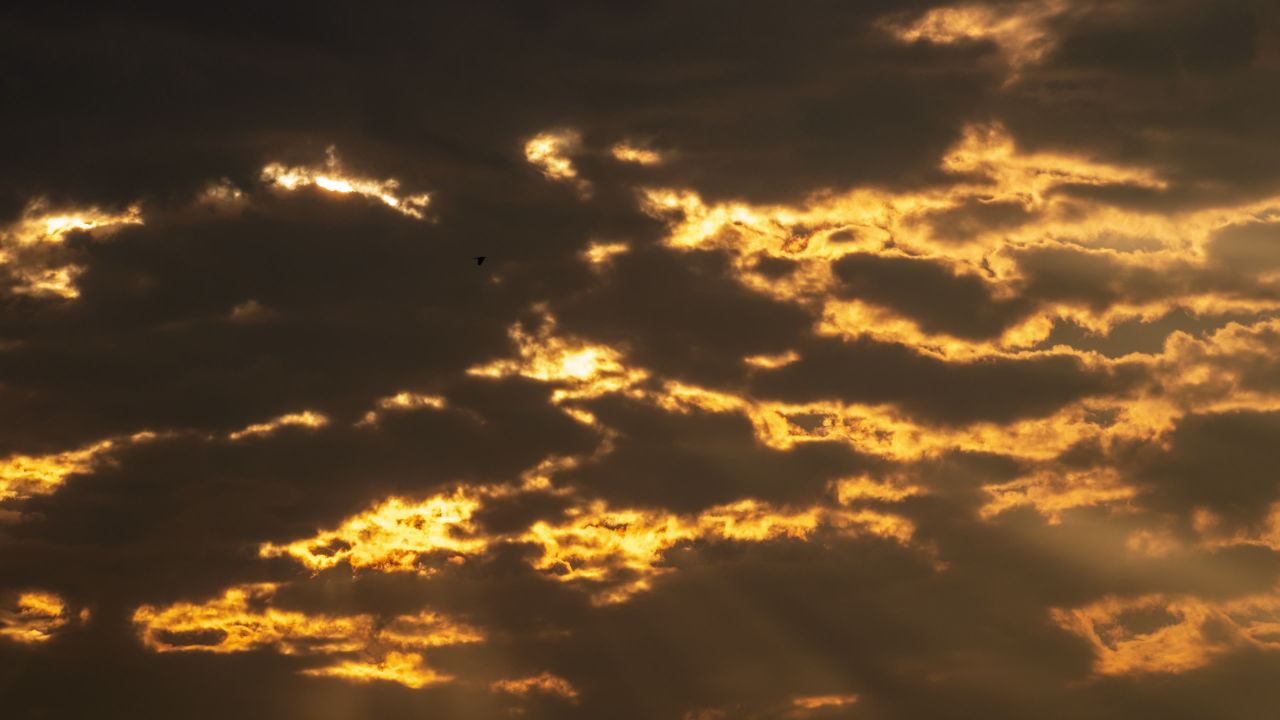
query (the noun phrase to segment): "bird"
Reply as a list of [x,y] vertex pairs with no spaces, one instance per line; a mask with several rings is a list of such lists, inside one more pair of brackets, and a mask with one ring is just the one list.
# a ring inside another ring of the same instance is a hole
[[483,264],[483,263],[486,258],[486,256],[477,256],[475,258],[477,265],[479,265]]

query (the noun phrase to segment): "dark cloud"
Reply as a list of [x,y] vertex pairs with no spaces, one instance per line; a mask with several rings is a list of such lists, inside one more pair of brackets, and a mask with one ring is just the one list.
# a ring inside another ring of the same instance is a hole
[[[387,414],[376,429],[334,425],[314,430],[285,427],[270,437],[211,441],[194,435],[153,441],[122,452],[91,474],[71,476],[59,493],[33,498],[17,507],[29,518],[8,530],[10,549],[0,563],[0,586],[17,587],[43,582],[100,598],[121,596],[135,603],[193,592],[208,592],[235,582],[273,577],[256,559],[259,542],[285,542],[312,535],[390,495],[420,498],[459,483],[510,484],[547,455],[589,452],[597,443],[596,435],[546,404],[544,389],[509,380],[493,388],[484,383],[451,391],[450,409]],[[498,523],[503,511],[500,503],[481,522]]]
[[1007,299],[997,297],[988,283],[977,275],[958,275],[940,263],[904,257],[887,257],[871,254],[850,254],[833,263],[833,270],[842,283],[841,291],[844,296],[887,307],[916,321],[925,332],[951,334],[959,337],[979,339],[995,337],[1033,311],[1034,302],[1022,297]]
[[1035,214],[1028,210],[1021,202],[1007,201],[968,201],[955,207],[944,210],[927,213],[925,217],[933,235],[947,241],[964,241],[986,232],[1015,228],[1033,218]]
[[1103,393],[1121,393],[1138,379],[1136,374],[1122,368],[1117,372],[1087,369],[1077,357],[1051,356],[1024,359],[987,359],[964,363],[943,361],[917,352],[903,345],[863,340],[815,339],[800,350],[801,359],[780,369],[760,374],[754,381],[754,390],[764,396],[795,402],[826,400],[874,404],[888,403],[927,423],[962,424],[983,421],[1005,422],[1047,415],[1071,402]]
[[886,466],[882,460],[859,455],[840,443],[809,443],[789,451],[771,450],[758,442],[749,420],[741,415],[695,412],[674,416],[657,409],[623,402],[601,401],[590,405],[595,416],[619,434],[612,442],[614,449],[599,461],[589,463],[566,474],[569,481],[621,506],[653,506],[686,513],[748,497],[782,504],[807,505],[819,499],[830,481]]
[[[7,411],[26,420],[11,424],[63,447],[112,434],[178,426],[226,430],[306,407],[327,412],[351,412],[380,395],[439,381],[441,376],[508,352],[506,332],[544,285],[567,289],[584,280],[585,271],[564,254],[585,240],[592,221],[565,212],[573,197],[527,198],[530,228],[520,236],[489,229],[492,206],[442,200],[435,223],[408,220],[371,201],[325,199],[312,192],[300,197],[264,198],[242,211],[222,214],[195,208],[119,234],[104,242],[81,242],[77,260],[86,266],[78,302],[11,306],[0,317],[5,337],[16,344],[2,356]],[[265,311],[259,322],[234,322],[233,310],[251,300]],[[492,268],[476,269],[470,257],[477,242],[497,256]],[[539,242],[547,254],[541,258],[520,245]],[[509,212],[517,216],[522,201],[511,198]]]
[[245,178],[278,148],[332,143],[382,160],[383,169],[410,167],[397,151],[410,146],[421,160],[511,163],[521,136],[569,122],[607,138],[631,134],[658,137],[680,157],[657,175],[691,180],[714,194],[793,198],[809,190],[861,180],[889,183],[924,174],[996,78],[956,62],[970,53],[903,49],[890,42],[872,24],[893,2],[846,5],[826,1],[797,14],[768,4],[652,2],[637,6],[572,2],[524,6],[451,3],[419,7],[274,9],[182,11],[163,9],[117,14],[90,7],[29,10],[16,16],[5,35],[4,65],[29,71],[9,74],[6,91],[15,106],[31,109],[11,118],[8,193],[128,202],[143,194],[183,195],[211,177]]
[[1176,332],[1202,338],[1232,322],[1251,323],[1266,317],[1247,313],[1216,315],[1197,315],[1182,309],[1176,309],[1150,321],[1139,319],[1118,323],[1105,333],[1096,333],[1069,321],[1059,321],[1040,346],[1047,350],[1060,344],[1088,351],[1095,351],[1112,358],[1132,353],[1158,354],[1163,349],[1168,338]]
[[770,300],[743,287],[730,273],[726,254],[718,252],[677,253],[655,248],[641,248],[618,257],[596,286],[553,307],[566,331],[580,333],[626,350],[631,360],[669,376],[710,384],[740,381],[747,368],[742,359],[751,355],[783,353],[802,339],[812,319],[807,312],[792,305]]
[[1174,261],[1163,267],[1136,262],[1126,257],[1066,247],[1044,247],[1017,251],[1014,256],[1025,279],[1025,294],[1043,300],[1074,304],[1095,310],[1102,310],[1121,303],[1141,304],[1161,301],[1171,297],[1186,296],[1217,291],[1229,295],[1247,294],[1250,287],[1231,274],[1197,267],[1187,262]]
[[1255,223],[1253,224],[1231,226],[1217,233],[1209,246],[1209,257],[1215,261],[1243,273],[1268,273],[1280,268],[1280,223]]
[[1267,130],[1280,111],[1274,97],[1264,90],[1275,78],[1275,8],[1269,3],[1251,0],[1210,3],[1188,0],[1169,2],[1144,1],[1124,4],[1075,2],[1046,25],[1053,46],[1042,63],[1024,70],[1017,88],[995,102],[1002,117],[1021,141],[1032,147],[1069,148],[1135,165],[1158,168],[1174,183],[1157,197],[1134,198],[1139,204],[1169,210],[1259,198],[1274,193],[1278,178],[1264,159],[1280,150]]
[[1205,508],[1219,515],[1233,528],[1257,528],[1269,511],[1271,503],[1280,499],[1280,488],[1272,471],[1268,452],[1264,449],[1272,446],[1280,429],[1280,416],[1274,413],[1245,413],[1192,415],[1184,418],[1170,437],[1167,450],[1154,453],[1142,466],[1137,475],[1145,484],[1153,505],[1171,510],[1189,518],[1196,508]]

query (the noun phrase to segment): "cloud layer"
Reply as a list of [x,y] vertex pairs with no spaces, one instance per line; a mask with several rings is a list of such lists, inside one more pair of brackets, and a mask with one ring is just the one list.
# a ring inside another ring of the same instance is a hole
[[1273,462],[1280,435],[1280,104],[1280,16],[1265,1],[724,2],[526,2],[130,10],[54,7],[6,10],[0,33],[6,103],[0,176],[0,704],[6,717],[358,718],[415,716],[712,720],[783,718],[1264,718],[1280,697],[1280,489]]

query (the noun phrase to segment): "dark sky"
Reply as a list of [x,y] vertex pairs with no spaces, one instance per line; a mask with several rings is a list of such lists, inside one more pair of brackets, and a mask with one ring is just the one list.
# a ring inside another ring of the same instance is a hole
[[29,4],[0,14],[0,717],[16,718],[819,720],[1273,718],[1280,694],[1280,9],[1270,0],[689,1],[471,1],[416,3]]

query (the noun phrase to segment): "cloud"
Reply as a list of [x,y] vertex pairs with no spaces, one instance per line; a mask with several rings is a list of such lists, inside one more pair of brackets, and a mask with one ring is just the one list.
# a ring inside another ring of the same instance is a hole
[[1108,598],[1082,608],[1054,611],[1055,622],[1088,640],[1096,652],[1095,672],[1101,675],[1121,675],[1147,673],[1182,673],[1205,666],[1222,654],[1250,647],[1274,651],[1280,647],[1273,639],[1277,601],[1273,593],[1219,602],[1208,602],[1195,598],[1153,595],[1128,599]]
[[561,697],[570,700],[576,700],[579,694],[567,680],[550,673],[542,673],[538,675],[514,679],[496,681],[490,686],[494,691],[523,696],[532,693],[542,693]]
[[800,351],[802,360],[758,377],[754,390],[765,396],[799,403],[826,399],[870,404],[893,403],[910,415],[932,423],[959,424],[986,421],[1003,423],[1050,414],[1068,404],[1090,396],[1122,392],[1132,381],[1123,374],[1091,369],[1071,356],[1046,356],[1023,359],[995,359],[953,364],[918,354],[904,346],[871,342],[816,339]]
[[823,529],[855,535],[866,534],[908,543],[914,531],[910,522],[904,518],[866,508],[814,507],[790,509],[748,499],[707,508],[698,513],[674,514],[640,508],[612,507],[600,500],[571,502],[550,519],[536,519],[510,533],[486,535],[472,519],[490,499],[512,493],[502,488],[457,488],[452,492],[414,501],[393,497],[343,522],[339,528],[284,545],[264,544],[259,551],[263,557],[286,556],[317,572],[343,565],[353,571],[404,572],[428,576],[451,564],[464,564],[492,551],[499,543],[526,544],[537,550],[528,560],[532,567],[562,582],[585,586],[599,603],[621,602],[651,586],[651,580],[664,573],[663,557],[670,549],[692,542],[761,542],[783,538],[805,539]]
[[537,167],[550,179],[560,181],[575,181],[580,190],[589,189],[589,184],[578,178],[578,173],[570,157],[574,153],[578,151],[582,141],[579,134],[571,129],[541,133],[529,139],[524,146],[526,160]]
[[56,634],[73,624],[86,622],[90,616],[86,609],[77,616],[73,614],[62,597],[52,593],[40,591],[19,592],[11,598],[10,607],[0,609],[0,639],[21,644],[32,645],[48,642]]
[[6,228],[0,230],[0,277],[6,295],[30,296],[35,298],[73,300],[80,295],[75,280],[85,269],[75,262],[76,253],[73,244],[68,242],[70,235],[82,239],[102,239],[124,225],[143,223],[139,209],[135,206],[119,213],[104,212],[95,208],[51,210],[41,198],[29,202],[19,218]]
[[421,653],[406,651],[482,641],[484,637],[473,629],[431,612],[395,617],[379,623],[369,616],[316,616],[270,607],[277,588],[270,583],[228,588],[220,597],[202,604],[180,603],[165,607],[142,606],[132,615],[143,643],[156,652],[191,652],[238,653],[265,647],[287,655],[339,656],[335,664],[309,668],[303,674],[346,678],[358,681],[385,680],[415,688],[452,679],[425,667]]
[[888,307],[914,320],[924,332],[943,333],[973,339],[996,337],[1034,311],[1031,301],[1023,297],[1002,298],[978,275],[955,275],[944,264],[904,257],[885,256],[869,253],[853,253],[842,257],[832,265],[832,270],[841,282],[844,295]]
[[335,153],[333,146],[327,149],[325,165],[320,168],[299,166],[287,167],[278,163],[270,163],[262,169],[261,179],[265,182],[288,192],[301,187],[314,186],[329,192],[344,194],[350,193],[375,199],[400,213],[415,219],[423,219],[430,196],[426,193],[404,196],[398,194],[399,182],[393,179],[377,180],[345,174]]
[[1067,9],[1069,4],[1060,0],[1040,0],[1028,3],[972,3],[934,8],[909,22],[887,23],[888,30],[897,38],[905,42],[928,42],[946,44],[965,42],[989,42],[994,44],[1006,58],[1014,74],[1023,65],[1037,62],[1052,49],[1054,39],[1046,26]]

